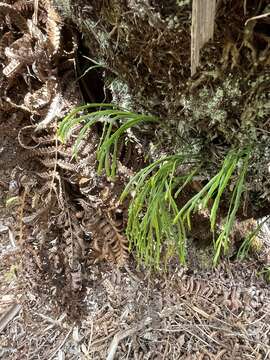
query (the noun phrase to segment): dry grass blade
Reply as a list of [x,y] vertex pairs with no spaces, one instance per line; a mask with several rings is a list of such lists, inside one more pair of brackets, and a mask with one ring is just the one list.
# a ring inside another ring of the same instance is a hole
[[125,339],[125,338],[134,334],[146,326],[150,323],[151,323],[151,318],[146,318],[146,319],[142,321],[136,326],[130,329],[117,333],[114,337],[111,343],[109,348],[108,353],[106,360],[113,360],[115,357],[115,353],[116,355],[117,348],[121,340]]
[[199,57],[201,49],[207,41],[213,37],[214,33],[215,10],[216,8],[216,0],[193,0],[192,9],[192,16],[191,39],[191,75],[194,75],[199,64]]
[[256,16],[250,18],[245,22],[245,26],[251,21],[257,20],[260,19],[267,17],[268,17],[270,16],[270,12],[269,12]]
[[6,327],[20,311],[22,307],[20,304],[13,304],[5,313],[0,320],[0,332],[2,332]]
[[52,353],[52,354],[49,358],[48,360],[52,360],[59,351],[64,345],[68,339],[70,335],[73,330],[73,328],[70,328],[66,335],[64,339],[57,347]]

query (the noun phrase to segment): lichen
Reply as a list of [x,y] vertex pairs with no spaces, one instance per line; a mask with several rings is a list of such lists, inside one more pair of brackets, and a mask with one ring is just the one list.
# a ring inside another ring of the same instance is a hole
[[146,155],[156,160],[159,156],[180,152],[189,147],[190,151],[199,152],[205,160],[202,179],[208,179],[214,174],[228,152],[232,148],[242,148],[251,144],[253,151],[246,184],[253,207],[255,197],[259,199],[255,206],[266,199],[270,200],[269,166],[270,162],[269,148],[270,124],[268,120],[270,115],[269,102],[270,87],[269,58],[269,25],[263,17],[250,21],[256,15],[266,12],[268,0],[250,2],[225,0],[219,4],[216,15],[214,39],[204,46],[200,55],[200,65],[194,77],[190,77],[191,15],[191,0],[170,0],[166,2],[159,0],[148,1],[138,0],[124,1],[120,0],[106,1],[98,0],[93,8],[89,10],[83,6],[74,10],[87,34],[86,45],[91,51],[92,58],[106,65],[105,81],[112,94],[113,102],[137,112],[158,115],[162,120],[162,126],[153,127],[149,125],[141,129],[141,133],[130,134],[143,144]]

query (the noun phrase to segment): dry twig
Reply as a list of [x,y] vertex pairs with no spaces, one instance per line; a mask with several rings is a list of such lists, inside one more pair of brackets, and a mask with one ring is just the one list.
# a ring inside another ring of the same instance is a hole
[[0,332],[2,332],[6,327],[20,311],[22,308],[23,307],[19,304],[15,303],[7,310],[0,320]]

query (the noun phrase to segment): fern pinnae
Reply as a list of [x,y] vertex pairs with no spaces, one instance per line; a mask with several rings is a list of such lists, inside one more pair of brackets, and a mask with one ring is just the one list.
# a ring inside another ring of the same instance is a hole
[[[148,175],[149,175],[156,166],[156,165],[157,162],[147,166],[147,167],[142,169],[133,176],[128,183],[122,193],[120,197],[120,202],[123,202],[124,200],[128,195],[131,191],[131,189],[135,184],[138,189],[142,184],[143,184]],[[159,159],[159,163],[161,162]]]
[[203,196],[202,197],[202,201],[201,203],[203,208],[207,208],[210,200],[211,199],[213,198],[214,194],[217,190],[219,185],[222,174],[220,171],[218,174],[217,174],[211,179],[209,181],[204,188],[206,190],[206,194]]
[[64,142],[68,139],[72,131],[76,126],[77,125],[90,118],[90,116],[89,114],[85,114],[78,117],[75,116],[71,116],[67,115],[61,122],[58,131],[58,135],[61,141]]
[[114,143],[114,148],[112,158],[111,172],[109,173],[112,178],[114,178],[116,175],[117,163],[117,159],[118,143],[118,138]]
[[218,192],[216,196],[211,210],[210,217],[210,218],[211,229],[213,233],[216,225],[217,210],[218,211],[220,201],[221,197],[224,192],[227,185],[232,175],[235,170],[237,163],[237,159],[234,159],[234,160],[228,170],[226,169],[225,168],[226,173],[221,176],[218,189]]
[[175,223],[181,218],[183,219],[183,222],[187,222],[188,226],[188,228],[191,228],[191,213],[196,211],[201,203],[202,207],[206,207],[210,199],[214,193],[217,189],[218,188],[221,176],[221,175],[220,171],[219,173],[215,175],[212,179],[210,179],[206,185],[184,205],[178,213],[174,220],[174,224]]
[[[66,141],[73,129],[77,124],[85,122],[78,135],[73,148],[74,157],[77,155],[78,148],[80,143],[89,129],[98,121],[105,122],[101,139],[97,151],[98,169],[98,173],[105,169],[107,176],[114,178],[116,174],[118,143],[121,136],[130,128],[144,121],[149,122],[158,121],[158,118],[151,115],[146,115],[133,113],[123,108],[118,108],[112,104],[88,104],[76,108],[65,117],[60,124],[58,132],[59,137],[62,142]],[[127,120],[114,132],[112,132],[112,126],[119,120]],[[86,114],[80,114],[87,110],[91,110],[94,109],[94,111]],[[110,123],[109,127],[107,127],[106,122]],[[113,145],[113,151],[111,155],[111,148]],[[97,107],[100,110],[95,110]]]
[[[178,256],[181,264],[185,264],[186,260],[186,245],[185,247],[186,239],[186,233],[182,221],[181,217],[177,222],[176,224],[178,231],[178,239],[176,245],[176,247],[178,251]],[[174,199],[170,190],[168,193],[170,199],[168,200],[171,202],[169,202],[173,212],[174,216],[177,214],[178,210],[178,208]]]
[[[186,176],[184,176],[181,178],[185,181],[182,184],[177,190],[174,195],[175,200],[176,199],[184,188],[191,182],[194,177],[197,172],[198,174],[199,167],[197,167]],[[180,183],[181,185],[181,182]]]
[[[181,154],[179,155],[174,155],[159,159],[136,174],[128,184],[122,194],[121,200],[123,200],[134,186],[136,193],[130,204],[127,231],[128,237],[137,250],[139,259],[151,266],[158,267],[159,265],[161,253],[163,252],[166,259],[172,252],[172,248],[176,249],[179,256],[179,261],[183,264],[185,263],[186,249],[185,251],[186,244],[185,231],[182,220],[180,218],[174,225],[173,220],[179,212],[173,192],[183,182],[187,185],[187,180],[191,180],[192,176],[189,174],[185,176],[176,176],[176,169],[186,161],[190,154]],[[195,174],[194,169],[190,173]]]
[[76,157],[77,155],[78,149],[81,142],[84,137],[88,131],[91,127],[92,126],[97,122],[97,118],[93,118],[92,120],[86,123],[80,131],[73,147],[73,157]]
[[107,168],[109,168],[109,153],[105,151],[106,152],[99,152],[100,146],[101,148],[102,143],[108,139],[112,131],[112,130],[114,123],[113,121],[107,122],[109,121],[105,121],[104,124],[102,134],[98,147],[97,159],[98,161],[98,168],[97,170],[98,174],[101,174],[103,168],[105,163],[105,168],[107,174]]
[[[88,104],[80,106],[74,109],[67,114],[61,122],[59,128],[58,133],[59,137],[63,139],[65,142],[66,138],[67,132],[72,126],[74,120],[74,124],[79,123],[87,119],[88,118],[96,116],[100,117],[111,114],[113,110],[114,112],[115,105],[111,104],[104,104],[97,103],[93,104]],[[91,109],[93,108],[99,108],[101,109],[90,113],[84,114],[77,116],[80,112]],[[108,107],[113,109],[107,110],[101,110],[102,107]]]
[[171,206],[171,198],[170,196],[172,187],[173,177],[174,174],[176,169],[176,161],[174,161],[173,166],[170,173],[170,179],[169,184],[166,184],[166,187],[165,200],[169,200],[169,210]]
[[[248,163],[251,151],[250,149],[247,149],[243,159],[243,163],[240,170],[240,174],[234,188],[230,203],[229,209],[227,215],[224,228],[216,240],[214,240],[214,245],[215,253],[213,261],[214,265],[216,265],[221,253],[222,248],[226,252],[228,248],[229,236],[233,227],[238,209],[239,209],[240,205],[241,196],[244,190],[244,182],[248,167]],[[240,154],[239,157],[244,155]]]
[[[248,153],[243,161],[243,166],[242,164],[240,175],[235,186],[234,185],[234,189],[230,206],[229,211],[229,220],[227,224],[226,231],[227,229],[227,236],[228,236],[233,224],[235,217],[240,205],[240,201],[244,188],[244,181],[246,174],[248,166],[249,156],[250,154]],[[233,208],[231,212],[230,210],[233,203]]]
[[[97,156],[99,163],[99,172],[104,166],[104,160],[105,156],[109,154],[112,146],[114,150],[113,151],[111,165],[111,169],[106,169],[107,176],[114,178],[116,174],[117,160],[118,141],[125,131],[143,121],[156,121],[157,119],[152,116],[140,115],[130,113],[123,116],[119,115],[114,118],[118,118],[117,119],[130,117],[132,118],[120,126],[109,138],[105,139],[98,150]],[[108,166],[108,160],[107,163]]]

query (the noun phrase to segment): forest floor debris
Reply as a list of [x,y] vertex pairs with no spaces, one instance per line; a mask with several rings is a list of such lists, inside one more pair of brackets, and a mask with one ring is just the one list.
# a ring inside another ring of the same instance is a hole
[[[173,260],[165,273],[151,273],[145,268],[136,266],[132,256],[128,258],[126,239],[122,236],[127,206],[120,207],[118,199],[139,155],[133,148],[127,161],[128,147],[123,146],[125,164],[121,165],[122,172],[115,183],[96,175],[96,151],[100,138],[100,128],[87,133],[76,160],[72,154],[72,143],[62,144],[57,137],[57,120],[81,101],[74,71],[74,57],[77,50],[77,32],[63,24],[49,1],[40,1],[39,16],[33,13],[33,4],[10,1],[10,4],[1,3],[1,35],[2,39],[0,55],[4,65],[1,76],[0,129],[0,357],[6,360],[112,359],[222,359],[268,359],[270,355],[270,291],[265,274],[270,270],[262,267],[267,264],[255,257],[241,262],[233,259],[221,262],[214,270],[197,262],[198,249],[189,255],[189,268],[183,267]],[[189,61],[180,54],[175,59],[169,48],[164,62],[163,74],[167,80],[166,58],[170,57],[169,67],[180,73],[179,58],[189,72]],[[164,101],[156,102],[165,110],[168,99],[178,101],[180,89],[176,87],[175,100],[167,89],[170,85],[164,81]],[[143,72],[159,74],[161,70],[151,56],[149,66],[141,68]],[[154,94],[152,83],[143,75],[141,86],[147,84],[148,91],[140,95]],[[120,269],[116,264],[121,254],[127,264]],[[192,95],[186,105],[197,108]],[[143,46],[144,59],[148,59],[149,49]],[[176,25],[171,35],[168,27],[168,40],[178,31]],[[178,36],[176,50],[181,52],[181,40]],[[164,52],[158,41],[153,47]],[[135,85],[139,79],[133,78],[128,82]],[[164,21],[156,18],[157,24],[164,26]],[[188,43],[189,34],[186,30],[183,35]],[[171,77],[174,82],[179,83],[179,77]],[[269,78],[262,77],[263,86]],[[163,39],[157,30],[157,39]],[[190,13],[187,5],[185,14]],[[129,74],[137,74],[128,69]],[[122,51],[124,57],[129,53]],[[166,48],[172,43],[167,41]],[[263,64],[267,58],[261,58]],[[202,114],[206,111],[203,105]]]

